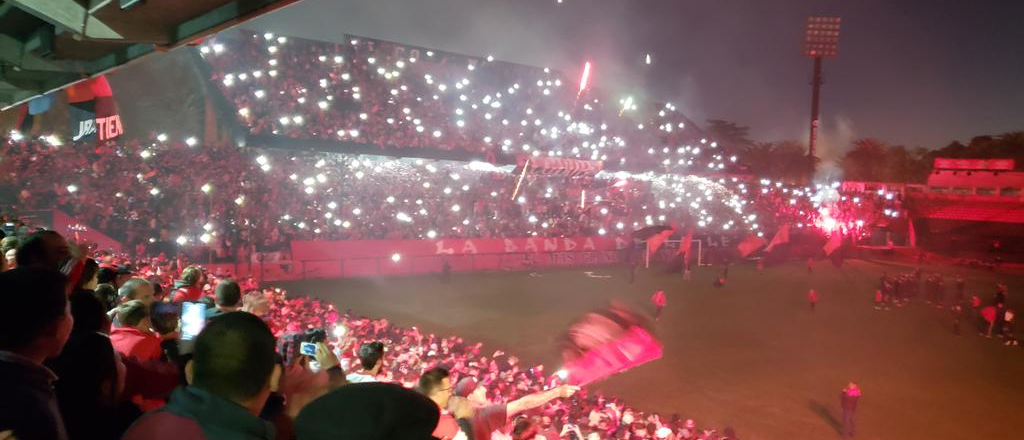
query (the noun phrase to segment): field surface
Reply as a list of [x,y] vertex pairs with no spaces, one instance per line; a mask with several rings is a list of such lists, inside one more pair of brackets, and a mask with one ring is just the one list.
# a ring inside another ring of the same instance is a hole
[[[811,276],[802,262],[756,270],[752,265],[731,266],[725,288],[711,286],[721,268],[696,268],[691,282],[655,269],[641,270],[632,285],[623,267],[453,275],[451,283],[443,283],[438,276],[306,281],[283,284],[294,294],[309,294],[362,314],[440,334],[456,334],[517,356],[529,363],[543,363],[551,372],[559,366],[556,338],[580,315],[618,300],[647,315],[654,313],[648,297],[656,290],[665,290],[669,302],[655,328],[665,347],[665,357],[591,386],[644,409],[696,419],[700,427],[734,427],[741,438],[759,440],[820,439],[837,438],[838,392],[850,380],[858,382],[864,392],[857,415],[857,438],[953,440],[980,438],[1022,439],[1018,424],[1024,415],[1024,348],[1003,346],[1001,339],[982,339],[969,318],[963,323],[963,335],[953,335],[950,311],[925,304],[921,297],[907,306],[881,312],[873,307],[874,292],[883,271],[893,274],[912,271],[913,267],[850,260],[840,269],[820,262]],[[952,274],[962,273],[967,280],[968,297],[976,292],[987,304],[998,281],[1008,284],[1010,309],[1021,310],[1024,277],[955,268],[925,266],[946,276],[947,291],[952,295]],[[806,297],[811,287],[821,294],[817,310],[811,313]]]

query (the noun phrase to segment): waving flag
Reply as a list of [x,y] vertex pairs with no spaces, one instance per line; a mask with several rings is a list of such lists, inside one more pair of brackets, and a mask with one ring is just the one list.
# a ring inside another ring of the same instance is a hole
[[689,229],[687,233],[683,238],[680,243],[679,247],[678,254],[683,255],[689,256],[690,249],[692,244],[693,230]]
[[912,218],[908,218],[908,243],[910,247],[916,247],[916,233],[914,225]]
[[741,257],[745,258],[752,253],[765,244],[765,240],[752,234],[747,236],[744,240],[740,242],[737,248],[739,250]]
[[825,244],[823,248],[825,252],[829,256],[842,245],[842,235],[840,231],[837,230],[832,232],[832,234],[828,242]]
[[786,224],[781,226],[765,249],[765,252],[771,252],[774,247],[781,244],[790,242],[790,224]]
[[673,227],[665,230],[651,237],[647,240],[649,252],[650,254],[654,254],[669,237],[675,232],[676,228]]
[[573,385],[586,385],[661,358],[663,354],[662,345],[650,328],[650,323],[639,315],[618,305],[614,304],[608,308],[587,314],[571,326],[565,335],[562,353],[563,358],[564,380]]

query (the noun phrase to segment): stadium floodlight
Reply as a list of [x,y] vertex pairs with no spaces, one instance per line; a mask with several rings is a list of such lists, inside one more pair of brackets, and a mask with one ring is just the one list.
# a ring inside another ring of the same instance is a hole
[[827,57],[831,58],[837,56],[841,22],[841,18],[835,17],[808,17],[806,25],[805,38],[804,55],[811,57]]
[[804,54],[814,59],[813,66],[811,122],[808,149],[808,182],[812,180],[815,171],[816,161],[815,150],[818,130],[820,125],[819,110],[820,88],[823,83],[822,72],[822,61],[824,57],[833,58],[837,56],[841,22],[841,18],[835,17],[812,17],[807,18],[805,34]]

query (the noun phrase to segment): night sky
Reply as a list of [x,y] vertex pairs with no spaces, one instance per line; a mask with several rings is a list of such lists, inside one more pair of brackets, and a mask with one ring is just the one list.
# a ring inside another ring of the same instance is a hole
[[[811,60],[802,56],[803,25],[808,15],[841,16],[843,20],[838,59],[826,60],[822,102],[823,142],[821,156],[834,156],[859,137],[876,137],[892,144],[938,148],[955,139],[965,141],[975,135],[1024,130],[1024,0],[565,0],[560,4],[555,0],[306,0],[248,23],[244,27],[328,41],[347,33],[533,65],[554,67],[576,78],[585,59],[595,62],[595,86],[675,104],[696,122],[717,117],[750,126],[755,140],[806,140],[810,98]],[[646,52],[653,53],[653,66],[643,65]]]

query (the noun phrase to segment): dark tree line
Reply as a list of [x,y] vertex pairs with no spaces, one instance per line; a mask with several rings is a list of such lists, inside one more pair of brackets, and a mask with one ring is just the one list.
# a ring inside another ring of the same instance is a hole
[[[1015,159],[1018,171],[1024,169],[1024,130],[993,136],[989,135],[973,137],[967,145],[955,141],[944,147],[932,150],[921,147],[907,147],[900,145],[891,145],[874,138],[864,138],[854,141],[839,163],[843,173],[843,179],[859,181],[922,183],[926,180],[936,158],[961,158],[984,159],[1004,158]],[[760,142],[749,139],[749,127],[722,120],[709,120],[706,129],[709,135],[723,145],[739,153],[745,163],[755,176],[798,182],[806,178],[807,169],[806,146],[803,142],[794,141]]]
[[806,177],[808,166],[808,162],[806,158],[806,145],[796,141],[764,142],[753,141],[749,137],[749,127],[722,120],[709,120],[706,129],[710,136],[724,146],[738,152],[744,163],[755,176],[794,182],[798,182]]
[[966,145],[956,141],[942,148],[931,150],[919,147],[909,148],[899,145],[888,145],[881,141],[871,138],[856,140],[841,162],[845,180],[851,180],[920,183],[926,180],[936,158],[994,159],[998,158],[1015,159],[1017,170],[1024,169],[1024,132],[1011,132],[995,136],[988,135],[975,137]]

